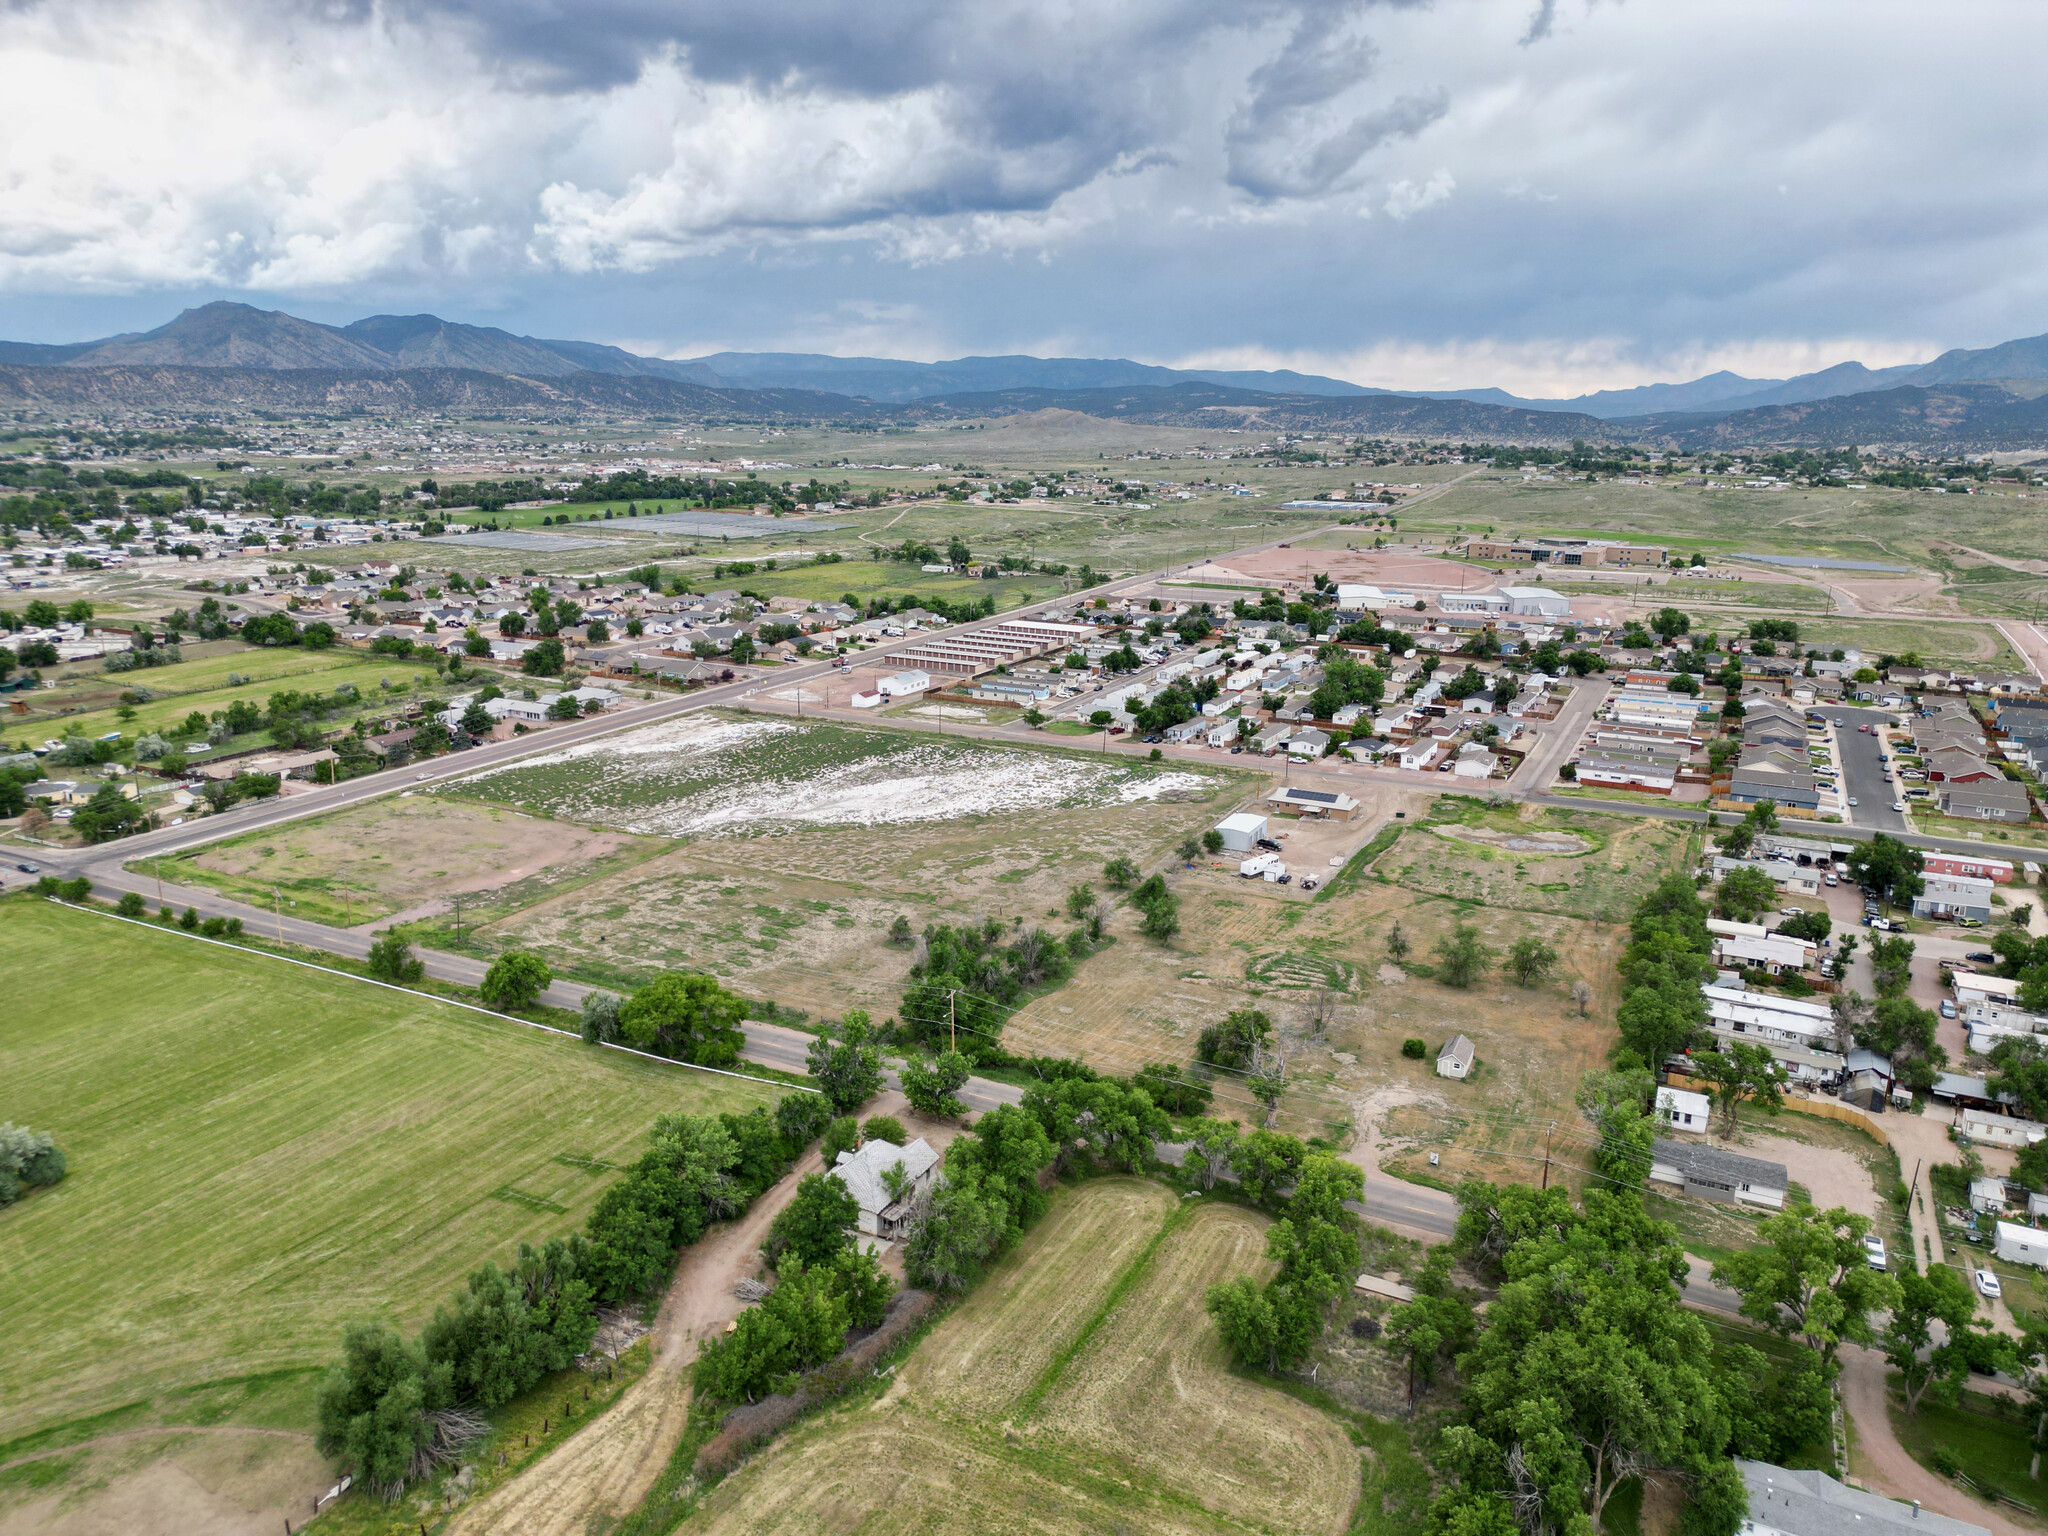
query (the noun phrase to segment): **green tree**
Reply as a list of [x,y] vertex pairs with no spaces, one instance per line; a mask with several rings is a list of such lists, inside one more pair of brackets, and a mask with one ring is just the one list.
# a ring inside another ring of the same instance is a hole
[[1848,860],[1852,877],[1860,884],[1877,891],[1893,902],[1905,902],[1924,893],[1924,856],[1920,850],[1882,833],[1877,833],[1867,842],[1857,842],[1852,846]]
[[[1976,1300],[1963,1273],[1948,1264],[1933,1264],[1923,1273],[1908,1271],[1897,1277],[1898,1297],[1879,1341],[1889,1363],[1901,1374],[1907,1413],[1917,1414],[1923,1400],[1952,1401],[1968,1377],[1972,1360],[1986,1344],[1988,1325],[1975,1318]],[[1942,1322],[1947,1337],[1935,1345],[1932,1324]]]
[[1136,864],[1126,856],[1118,856],[1106,862],[1103,872],[1106,883],[1114,890],[1128,890],[1138,881],[1139,873]]
[[1873,936],[1870,941],[1870,955],[1874,986],[1880,998],[1896,998],[1902,996],[1910,984],[1910,969],[1915,950],[1913,940],[1900,936]]
[[1778,898],[1778,888],[1770,876],[1760,869],[1744,867],[1729,871],[1717,885],[1715,907],[1724,917],[1739,922],[1751,922],[1774,906]]
[[914,1109],[920,1114],[935,1119],[956,1118],[966,1112],[958,1094],[969,1078],[969,1065],[965,1055],[955,1051],[944,1051],[930,1065],[914,1055],[906,1059],[898,1074],[902,1090]]
[[814,1267],[853,1247],[860,1206],[841,1179],[830,1174],[803,1175],[792,1198],[771,1223],[762,1251],[771,1264],[778,1264],[786,1252],[794,1252],[807,1267]]
[[471,737],[489,736],[496,722],[481,702],[472,700],[459,718],[461,729]]
[[358,1323],[345,1329],[342,1362],[330,1369],[318,1389],[316,1449],[323,1455],[352,1467],[359,1482],[387,1498],[395,1498],[407,1482],[418,1474],[435,1435],[428,1414],[451,1405],[453,1391],[448,1368],[430,1372],[421,1350],[388,1327]]
[[1518,940],[1508,949],[1506,964],[1510,975],[1523,987],[1533,987],[1548,978],[1555,968],[1558,958],[1556,950],[1542,939],[1532,935]]
[[373,976],[396,984],[412,984],[420,980],[425,974],[424,963],[412,954],[409,943],[397,934],[387,932],[374,938],[367,956],[368,968]]
[[1699,1052],[1692,1057],[1695,1074],[1708,1085],[1718,1109],[1723,1116],[1723,1138],[1732,1138],[1736,1131],[1739,1106],[1746,1098],[1768,1114],[1775,1114],[1782,1108],[1784,1075],[1767,1046],[1737,1041],[1723,1050]]
[[480,994],[486,1006],[500,1012],[513,1012],[529,1006],[551,985],[554,978],[552,970],[540,956],[527,952],[513,951],[500,956],[489,968],[480,987]]
[[1763,1245],[1730,1253],[1712,1268],[1711,1278],[1743,1296],[1742,1314],[1786,1337],[1798,1336],[1831,1365],[1843,1341],[1869,1346],[1877,1340],[1872,1315],[1898,1303],[1898,1285],[1890,1275],[1869,1268],[1861,1241],[1872,1226],[1871,1219],[1839,1207],[1822,1212],[1800,1204],[1762,1220],[1757,1231]]
[[561,677],[566,665],[566,653],[559,639],[548,636],[535,644],[521,656],[521,671],[532,676]]
[[711,976],[697,972],[667,971],[636,991],[619,1011],[619,1028],[624,1039],[638,1047],[699,1065],[728,1068],[736,1064],[745,1041],[741,1025],[746,1010],[743,1001]]
[[1202,834],[1202,847],[1208,854],[1213,855],[1221,853],[1224,847],[1224,839],[1222,833],[1213,827]]
[[1270,1042],[1274,1026],[1271,1017],[1262,1010],[1250,1007],[1233,1010],[1220,1024],[1205,1027],[1198,1036],[1196,1052],[1198,1060],[1231,1071],[1241,1071],[1250,1067],[1256,1050]]
[[866,1011],[857,1009],[848,1011],[842,1020],[837,1041],[821,1035],[809,1047],[806,1064],[813,1080],[837,1110],[844,1114],[857,1108],[878,1092],[883,1082],[882,1058]]
[[1097,898],[1093,886],[1085,881],[1070,887],[1064,906],[1069,919],[1078,922],[1085,920],[1096,906]]
[[1437,978],[1446,985],[1458,988],[1468,988],[1481,978],[1492,963],[1494,952],[1483,943],[1477,929],[1460,922],[1436,946]]
[[1433,1385],[1443,1364],[1466,1350],[1477,1329],[1471,1301],[1457,1293],[1450,1280],[1452,1253],[1448,1247],[1440,1246],[1431,1251],[1413,1286],[1415,1299],[1391,1309],[1386,1320],[1386,1334],[1405,1359],[1408,1373],[1407,1398],[1412,1405],[1420,1389]]
[[[609,992],[594,990],[585,994],[580,1005],[580,1036],[587,1043],[616,1043],[620,1037],[620,1021],[623,999]],[[813,1096],[791,1094],[783,1100],[784,1104],[810,1100]],[[805,1136],[798,1139],[800,1144],[810,1138]]]
[[1594,1157],[1597,1170],[1618,1185],[1640,1187],[1649,1173],[1658,1126],[1648,1111],[1655,1082],[1648,1069],[1587,1072],[1582,1079],[1576,1097],[1577,1108],[1600,1134]]
[[912,1211],[904,1241],[905,1273],[914,1285],[938,1291],[958,1291],[970,1284],[1010,1229],[1010,1217],[998,1192],[979,1177],[954,1177],[949,1154],[948,1180],[930,1191]]

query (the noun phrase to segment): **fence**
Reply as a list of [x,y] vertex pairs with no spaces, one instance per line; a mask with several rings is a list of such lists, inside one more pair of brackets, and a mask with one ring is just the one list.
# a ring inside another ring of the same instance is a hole
[[1891,1147],[1889,1137],[1879,1122],[1866,1111],[1837,1101],[1788,1094],[1784,1101],[1785,1107],[1797,1112],[1847,1123],[1863,1130],[1884,1146]]

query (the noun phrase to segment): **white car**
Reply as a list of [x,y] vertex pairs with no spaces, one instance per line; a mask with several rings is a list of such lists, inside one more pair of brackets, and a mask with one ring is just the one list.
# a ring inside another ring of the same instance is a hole
[[1905,800],[1897,800],[1893,802],[1892,809],[1896,812],[1903,813],[1907,808]]
[[1804,909],[1794,908],[1787,908],[1780,911],[1780,916],[1787,918],[1796,918],[1804,915]]
[[1990,1270],[1983,1268],[1975,1269],[1973,1278],[1981,1294],[1987,1298],[1996,1299],[2002,1296],[2002,1289],[1998,1277]]
[[1873,1232],[1863,1236],[1862,1243],[1869,1267],[1880,1270],[1886,1269],[1888,1264],[1887,1252],[1882,1238]]
[[1857,798],[1852,796],[1848,799],[1847,803],[1849,807],[1854,808],[1858,806],[1858,802]]

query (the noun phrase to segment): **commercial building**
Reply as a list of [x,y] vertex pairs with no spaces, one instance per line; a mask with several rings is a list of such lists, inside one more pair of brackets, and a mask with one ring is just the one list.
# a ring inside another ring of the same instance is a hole
[[1091,625],[1061,624],[1035,620],[1012,620],[971,631],[939,635],[894,653],[892,659],[946,677],[977,677],[996,668],[1057,653],[1067,653],[1096,640],[1099,632]]
[[1656,567],[1668,563],[1667,548],[1636,546],[1600,540],[1544,537],[1527,540],[1472,540],[1461,551],[1468,559],[1496,563],[1513,563],[1589,569],[1618,569]]
[[1550,589],[1536,586],[1510,586],[1502,589],[1501,596],[1507,600],[1509,614],[1563,619],[1570,618],[1570,599]]

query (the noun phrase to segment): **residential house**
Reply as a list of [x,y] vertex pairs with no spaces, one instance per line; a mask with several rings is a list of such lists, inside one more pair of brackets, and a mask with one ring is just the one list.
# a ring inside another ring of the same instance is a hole
[[1989,920],[1992,915],[1993,882],[1989,879],[1959,875],[1937,875],[1929,873],[1923,876],[1923,891],[1912,899],[1913,916],[1943,919],[1968,918],[1981,922]]
[[[904,1148],[883,1140],[867,1140],[855,1149],[840,1153],[830,1174],[843,1183],[858,1205],[857,1229],[864,1235],[890,1241],[900,1237],[916,1197],[931,1186],[940,1164],[939,1154],[920,1137]],[[897,1189],[890,1188],[895,1169],[903,1170]]]
[[1587,749],[1577,760],[1576,779],[1579,784],[1644,790],[1668,795],[1674,788],[1681,759],[1677,752],[1637,751]]
[[2048,1126],[2022,1117],[1966,1107],[1957,1110],[1953,1124],[1959,1140],[1967,1138],[1968,1142],[2015,1149],[2033,1145],[2048,1137]]
[[1269,806],[1279,811],[1291,811],[1309,818],[1348,822],[1357,811],[1359,803],[1347,794],[1288,785],[1272,791],[1267,797]]
[[1795,754],[1782,748],[1744,749],[1730,780],[1729,797],[1740,803],[1749,804],[1769,800],[1782,807],[1818,810],[1819,794],[1814,775],[1803,750]]
[[1977,752],[1954,746],[1943,746],[1925,754],[1925,769],[1929,782],[1965,784],[2000,777],[1998,770],[1992,766]]
[[1961,818],[1992,821],[2023,822],[2029,819],[2030,805],[2026,789],[2022,784],[1999,777],[1945,786],[1940,795],[1940,807],[1943,813]]
[[[2022,1225],[2001,1220],[1995,1223],[1995,1256],[2007,1262],[2026,1264],[2039,1268],[2048,1268],[2048,1232],[2031,1225]],[[2038,1194],[2029,1193],[2030,1216],[2033,1202],[2041,1198]]]
[[1710,1128],[1711,1098],[1706,1094],[1670,1086],[1662,1086],[1657,1089],[1655,1104],[1655,1116],[1663,1124],[1675,1130],[1704,1135]]
[[1750,1205],[1774,1210],[1783,1208],[1789,1186],[1789,1174],[1784,1164],[1751,1158],[1706,1145],[1682,1143],[1658,1137],[1653,1143],[1649,1179],[1681,1188],[1687,1194],[1718,1203]]
[[1858,1488],[1849,1487],[1821,1470],[1789,1470],[1766,1463],[1735,1458],[1747,1491],[1747,1513],[1736,1536],[1992,1536],[1985,1527]]

